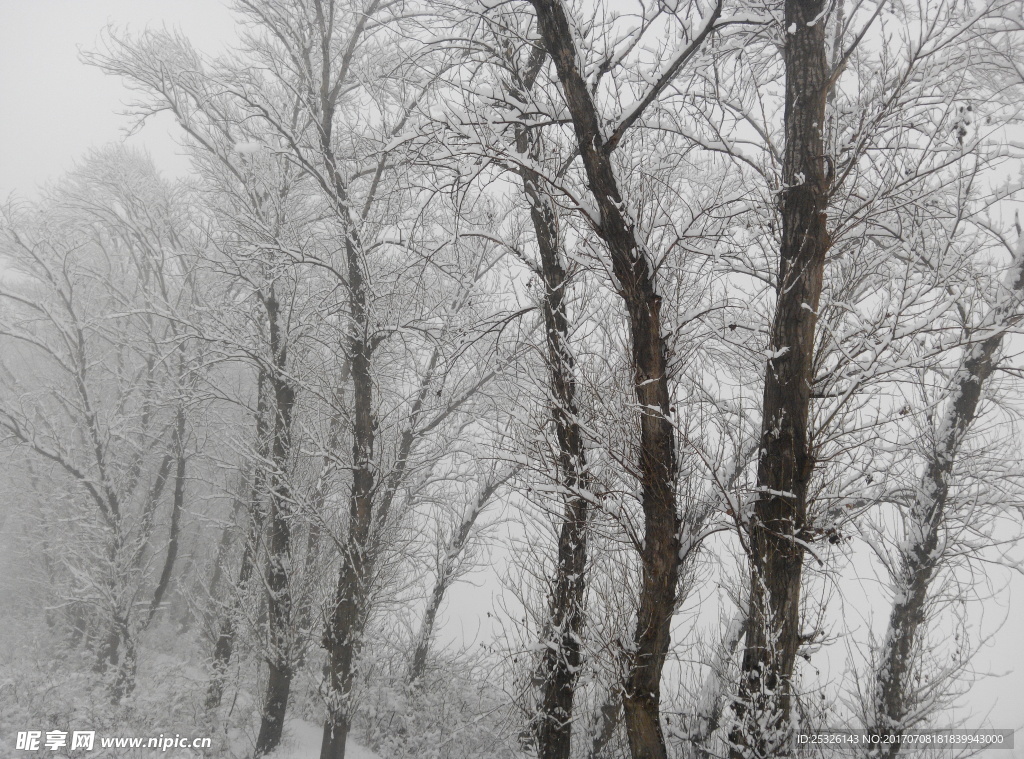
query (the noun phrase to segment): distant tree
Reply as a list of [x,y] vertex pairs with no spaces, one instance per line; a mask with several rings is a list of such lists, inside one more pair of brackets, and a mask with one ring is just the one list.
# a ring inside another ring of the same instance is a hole
[[[188,422],[197,405],[201,361],[199,348],[187,329],[199,292],[192,274],[201,237],[190,221],[187,196],[159,178],[147,159],[119,148],[95,153],[36,207],[8,206],[4,216],[2,251],[13,273],[0,293],[0,338],[4,342],[0,426],[5,439],[17,449],[38,494],[53,504],[44,511],[55,524],[66,521],[80,526],[79,535],[58,534],[48,553],[68,583],[59,591],[75,617],[72,623],[81,634],[96,626],[98,667],[112,670],[109,693],[118,702],[134,689],[139,638],[151,623],[170,586],[177,559],[186,497],[188,460],[194,444]],[[165,543],[156,536],[162,506],[169,503],[169,534]],[[154,580],[152,572],[157,550],[164,555]]]

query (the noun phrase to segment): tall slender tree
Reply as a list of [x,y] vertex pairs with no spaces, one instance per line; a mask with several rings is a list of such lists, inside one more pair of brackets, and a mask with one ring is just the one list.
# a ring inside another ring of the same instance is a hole
[[831,243],[826,222],[831,179],[823,138],[828,94],[833,82],[826,49],[826,3],[815,0],[786,0],[782,24],[785,36],[782,51],[785,73],[784,146],[779,206],[781,233],[775,313],[770,332],[762,409],[762,427],[757,474],[757,493],[750,513],[742,516],[750,575],[750,604],[738,699],[735,708],[743,726],[734,731],[732,755],[736,759],[787,755],[791,748],[789,729],[792,705],[793,671],[800,639],[800,590],[805,552],[808,486],[814,465],[808,431],[816,325],[827,253]]
[[654,256],[638,233],[615,171],[613,155],[625,134],[708,38],[723,8],[716,4],[634,107],[608,130],[582,65],[577,36],[578,25],[561,0],[532,0],[542,43],[555,68],[595,206],[589,220],[608,248],[618,291],[627,312],[630,356],[639,419],[640,437],[637,464],[644,520],[641,556],[642,578],[636,629],[629,655],[629,670],[623,689],[625,721],[633,759],[664,759],[667,755],[660,719],[661,676],[670,642],[670,626],[675,603],[680,555],[679,532],[680,520],[676,504],[677,449],[671,398],[669,358]]

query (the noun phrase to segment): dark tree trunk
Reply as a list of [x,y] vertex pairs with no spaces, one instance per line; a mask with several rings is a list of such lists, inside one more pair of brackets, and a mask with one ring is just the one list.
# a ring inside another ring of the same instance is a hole
[[409,668],[408,683],[415,684],[424,673],[437,614],[447,588],[443,578],[439,575],[435,583],[426,607]]
[[185,453],[186,414],[183,407],[179,407],[176,413],[174,436],[174,444],[176,464],[168,545],[164,563],[150,607],[146,622],[147,626],[151,623],[167,591],[177,558],[180,529],[180,523],[184,500],[187,459]]
[[93,667],[94,672],[99,673],[104,673],[108,671],[109,667],[118,665],[120,657],[120,645],[121,639],[116,624],[111,624],[103,638],[100,642],[96,652],[97,654],[97,659]]
[[[321,759],[344,759],[348,732],[351,724],[350,697],[355,674],[354,666],[360,647],[366,612],[367,579],[372,566],[370,539],[374,519],[373,498],[375,486],[374,466],[376,421],[375,417],[367,285],[363,269],[363,250],[347,185],[339,167],[332,142],[334,121],[340,82],[331,82],[332,38],[336,19],[334,6],[317,1],[315,5],[322,67],[317,89],[309,94],[319,102],[319,147],[326,174],[325,188],[332,193],[342,233],[349,301],[349,328],[347,346],[353,391],[352,404],[352,478],[349,503],[349,523],[343,551],[332,612],[329,616],[323,642],[327,653],[327,710],[320,755]],[[354,46],[370,17],[364,14],[355,23],[349,39]]]
[[128,619],[125,615],[118,614],[112,621],[106,635],[100,645],[95,672],[109,674],[109,696],[113,704],[118,704],[134,690],[137,663],[135,647]]
[[120,656],[117,662],[111,687],[111,701],[117,705],[134,692],[137,670],[137,654],[134,640],[127,619],[118,620],[118,626],[120,641]]
[[[920,700],[913,674],[919,656],[919,632],[926,622],[929,586],[944,557],[939,545],[951,479],[959,450],[975,418],[984,386],[994,369],[1007,324],[1015,313],[1024,289],[1024,237],[1020,238],[1015,263],[1009,274],[999,303],[985,321],[984,328],[997,330],[990,337],[969,347],[953,382],[953,395],[940,427],[943,434],[935,442],[907,521],[908,528],[895,583],[896,595],[875,676],[872,733],[900,735],[915,726],[907,718],[917,710]],[[901,742],[896,741],[873,749],[872,757],[894,759],[900,752]]]
[[758,494],[745,528],[751,583],[746,646],[742,660],[739,696],[734,708],[741,723],[732,736],[732,757],[748,759],[787,756],[790,752],[791,681],[799,642],[800,591],[806,535],[807,489],[813,467],[808,428],[814,338],[826,256],[830,243],[826,225],[829,188],[822,137],[829,75],[825,46],[825,23],[818,23],[826,9],[824,0],[785,0],[783,57],[786,77],[783,188],[780,194],[782,232],[775,318],[771,330],[763,400],[763,416],[757,476]]
[[329,422],[328,435],[316,483],[309,502],[310,522],[303,562],[303,580],[307,586],[304,593],[299,597],[296,613],[296,621],[299,629],[309,631],[313,625],[312,612],[316,583],[313,577],[319,557],[325,506],[338,465],[337,455],[343,429],[344,415],[342,410],[344,402],[344,389],[348,381],[350,370],[347,361],[338,378],[334,401],[334,411]]
[[[569,344],[569,323],[565,301],[568,278],[562,262],[557,211],[541,174],[523,165],[519,171],[541,259],[537,272],[544,283],[543,312],[546,339],[551,411],[558,446],[557,457],[558,482],[564,493],[563,517],[557,547],[557,556],[545,632],[544,653],[536,674],[540,682],[540,697],[533,729],[539,759],[568,759],[571,752],[573,712],[576,685],[582,665],[581,643],[585,625],[586,573],[589,505],[581,490],[589,490],[585,443],[577,418],[575,359]],[[507,56],[513,79],[509,89],[520,102],[528,102],[529,93],[547,56],[534,53],[524,72],[519,72],[514,63],[517,51],[509,50]],[[516,149],[536,163],[544,160],[538,132],[520,127],[516,128]]]
[[[150,541],[155,513],[170,474],[174,456],[168,453],[162,460],[144,506],[140,521],[138,536],[130,561],[133,570],[138,570],[142,564]],[[110,665],[122,666],[122,646],[128,638],[127,620],[119,620],[119,616],[111,625],[98,650],[95,671],[104,673]],[[111,553],[112,558],[121,552],[116,546],[121,542],[118,529]],[[176,537],[176,527],[172,513],[172,538]],[[173,547],[176,555],[176,539]],[[115,701],[120,700],[120,696],[116,696]],[[118,679],[125,680],[119,674]]]
[[287,341],[281,330],[279,305],[272,285],[265,301],[269,331],[269,344],[274,364],[270,383],[273,394],[274,430],[271,452],[270,493],[270,510],[267,541],[266,573],[269,674],[260,729],[256,742],[255,756],[263,756],[276,748],[281,740],[293,673],[293,654],[291,642],[292,602],[290,585],[292,496],[289,481],[291,446],[291,429],[295,400],[295,392],[287,377]]
[[[366,285],[361,262],[361,243],[354,228],[346,224],[344,231],[349,293],[350,330],[348,340],[348,349],[353,387],[352,474],[348,528],[333,608],[323,641],[328,655],[328,711],[321,749],[321,759],[344,759],[347,737],[350,726],[349,699],[354,678],[354,665],[365,619],[365,597],[368,573],[372,560],[368,553],[373,517],[375,421],[371,365],[372,349],[369,338]],[[322,149],[337,195],[340,213],[347,218],[348,192],[335,163],[330,142],[334,103],[323,101]]]
[[140,568],[146,553],[146,549],[150,547],[150,542],[156,510],[171,473],[171,469],[174,462],[174,455],[169,453],[163,457],[153,484],[149,492],[140,520],[137,543],[133,560],[133,565],[136,570]]
[[[569,327],[565,303],[567,276],[561,262],[557,218],[551,198],[542,190],[542,178],[533,170],[522,168],[521,173],[524,190],[530,204],[531,216],[539,248],[545,290],[543,303],[551,394],[551,408],[558,445],[558,483],[569,495],[564,496],[564,513],[558,541],[556,566],[546,628],[552,639],[546,642],[540,672],[542,678],[539,713],[537,718],[536,735],[539,759],[566,759],[570,756],[573,710],[576,684],[582,664],[581,642],[585,624],[588,501],[581,491],[587,489],[587,463],[582,431],[579,426],[576,399],[575,361],[569,345]],[[531,145],[534,158],[539,151]]]
[[670,642],[670,625],[674,607],[679,565],[679,519],[675,504],[676,450],[669,389],[667,345],[662,331],[661,298],[657,293],[652,261],[636,238],[634,224],[625,214],[625,205],[615,176],[611,154],[615,144],[606,140],[601,120],[588,85],[578,67],[578,56],[570,21],[560,0],[532,0],[544,45],[553,60],[573,122],[577,142],[599,215],[594,228],[608,246],[619,293],[623,300],[628,319],[635,392],[640,411],[639,469],[645,534],[641,549],[642,576],[637,623],[623,697],[626,730],[633,759],[666,759],[667,753],[660,723],[660,679]]
[[212,572],[207,589],[207,596],[212,599],[216,598],[223,578],[225,562],[233,540],[233,532],[236,526],[238,517],[246,503],[241,493],[247,488],[249,478],[247,473],[243,471],[240,477],[239,491],[233,499],[230,521],[223,528],[218,544]]
[[354,665],[365,620],[365,599],[367,579],[372,560],[368,553],[373,514],[374,473],[372,467],[375,441],[371,365],[371,349],[367,339],[366,293],[355,240],[348,238],[350,307],[353,325],[349,340],[353,389],[353,466],[348,528],[333,607],[324,640],[328,658],[328,712],[321,749],[321,759],[344,759],[346,742],[350,726],[350,698],[354,674]]

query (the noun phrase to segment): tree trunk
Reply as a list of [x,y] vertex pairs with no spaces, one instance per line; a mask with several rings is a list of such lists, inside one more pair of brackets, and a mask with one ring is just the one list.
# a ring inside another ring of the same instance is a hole
[[444,596],[447,586],[440,574],[435,583],[426,607],[409,668],[408,682],[412,685],[416,683],[425,671],[430,642],[432,638],[436,615]]
[[118,622],[121,653],[115,669],[114,677],[111,687],[111,696],[113,704],[119,704],[134,691],[137,671],[137,655],[135,643],[127,618]]
[[[997,356],[1009,321],[1014,318],[1024,289],[1024,239],[1019,239],[1014,263],[1005,280],[996,306],[984,321],[981,329],[995,329],[994,335],[969,347],[953,382],[953,395],[945,413],[907,520],[907,537],[901,548],[900,564],[895,582],[895,599],[875,676],[872,733],[901,735],[915,724],[907,721],[920,704],[913,677],[915,664],[919,657],[919,631],[926,622],[929,586],[944,557],[939,545],[951,478],[960,448],[976,416],[984,385],[995,368]],[[873,749],[871,756],[880,759],[894,759],[900,752],[901,744],[898,740]]]
[[[327,177],[326,189],[331,190],[342,232],[349,301],[349,327],[347,347],[353,386],[352,441],[352,480],[350,494],[349,524],[342,555],[333,608],[324,637],[324,645],[327,652],[327,712],[320,755],[321,759],[343,759],[351,722],[350,701],[355,659],[360,648],[365,616],[367,580],[373,562],[369,552],[373,514],[375,435],[376,424],[371,362],[373,349],[370,335],[367,284],[364,274],[362,245],[346,182],[339,167],[332,143],[335,111],[337,107],[338,84],[331,82],[331,41],[335,20],[333,8],[318,1],[315,5],[319,26],[322,61],[318,90],[309,94],[319,101],[319,147]],[[350,40],[357,40],[369,17],[364,15],[357,23]]]
[[207,589],[207,596],[211,599],[216,598],[224,572],[224,564],[232,543],[232,534],[237,522],[238,516],[246,502],[241,496],[241,492],[248,486],[248,473],[243,470],[240,477],[239,490],[233,499],[230,519],[223,529],[218,544],[212,572]]
[[184,408],[180,406],[176,413],[174,440],[176,463],[169,537],[167,550],[163,567],[149,610],[146,626],[151,623],[162,601],[170,582],[177,556],[180,528],[180,521],[184,502],[186,469],[185,440],[185,430],[186,418]]
[[[327,713],[321,750],[321,759],[344,759],[347,736],[350,726],[349,701],[354,675],[354,661],[360,647],[360,640],[365,619],[365,596],[368,572],[372,563],[368,550],[373,517],[375,418],[373,407],[373,384],[371,370],[371,348],[368,337],[367,295],[359,252],[360,246],[355,229],[346,229],[346,251],[349,281],[349,303],[351,323],[348,345],[353,386],[353,418],[352,481],[350,499],[349,526],[342,555],[333,611],[323,640],[328,656],[328,686]],[[324,155],[333,158],[330,148],[330,128],[325,133]],[[335,166],[329,162],[340,193],[343,187]],[[339,202],[348,202],[343,195]]]
[[784,60],[786,77],[783,188],[780,194],[782,233],[775,318],[771,330],[764,389],[762,427],[757,475],[757,494],[751,515],[743,515],[751,581],[746,648],[743,656],[738,700],[734,707],[741,724],[732,734],[731,757],[749,759],[790,755],[791,682],[799,641],[800,590],[804,551],[808,483],[813,470],[808,429],[814,339],[826,254],[830,245],[826,225],[829,188],[822,137],[829,75],[825,47],[824,0],[785,0]]
[[365,616],[365,598],[367,579],[372,560],[367,551],[369,544],[373,515],[374,474],[372,467],[374,451],[374,417],[372,405],[372,379],[370,369],[370,348],[365,339],[365,297],[359,263],[353,254],[350,259],[351,306],[355,325],[349,347],[352,363],[354,409],[353,440],[353,470],[350,501],[349,527],[345,540],[333,610],[324,639],[324,644],[328,654],[328,712],[321,749],[321,759],[344,759],[346,742],[350,724],[349,702],[354,676],[354,664],[360,645]]
[[521,171],[524,190],[530,202],[531,215],[540,253],[541,271],[545,286],[543,306],[550,378],[551,408],[558,445],[558,483],[564,491],[564,512],[558,542],[556,567],[549,607],[548,629],[552,640],[546,641],[541,669],[542,683],[536,733],[539,759],[568,759],[570,755],[573,711],[576,684],[582,665],[581,645],[585,624],[587,541],[589,503],[581,491],[587,489],[587,466],[583,435],[577,420],[575,361],[568,343],[569,327],[564,298],[568,280],[561,263],[556,212],[550,198],[541,188],[542,178],[536,173],[524,167]]
[[440,558],[437,577],[426,607],[409,668],[408,683],[413,684],[419,680],[425,669],[437,613],[447,590],[456,579],[457,561],[468,543],[473,526],[483,509],[499,487],[517,471],[518,467],[501,476],[497,476],[492,480],[479,492],[475,503],[462,520],[458,530],[445,547],[445,554]]
[[344,400],[344,388],[351,370],[346,361],[339,376],[334,401],[334,410],[330,419],[327,439],[316,483],[309,501],[310,523],[303,562],[302,578],[307,587],[298,600],[296,615],[297,626],[300,630],[309,631],[312,626],[312,607],[316,584],[313,578],[320,552],[325,506],[334,476],[338,468],[337,454],[343,429],[344,415],[342,411]]
[[111,624],[97,649],[97,658],[92,670],[97,673],[103,673],[107,671],[110,666],[117,666],[120,656],[120,636],[118,633],[116,624]]
[[631,653],[631,665],[624,684],[624,715],[632,759],[668,759],[660,722],[660,679],[670,642],[670,625],[674,607],[679,564],[679,519],[675,506],[676,452],[669,388],[667,344],[662,332],[661,297],[657,294],[654,269],[646,249],[636,239],[634,224],[625,214],[625,205],[614,173],[611,152],[615,145],[607,141],[596,105],[580,69],[571,23],[560,0],[531,0],[537,15],[540,34],[555,66],[572,119],[579,149],[599,215],[594,221],[596,230],[608,247],[619,293],[623,300],[628,318],[634,386],[640,414],[639,469],[645,535],[641,548],[642,577],[637,622]]
[[622,714],[622,702],[620,694],[617,689],[610,692],[599,710],[599,722],[597,730],[594,734],[587,759],[608,759],[610,746]]
[[[569,345],[569,324],[565,301],[568,279],[561,259],[558,215],[542,176],[525,165],[518,170],[529,206],[540,258],[538,272],[544,284],[543,311],[547,350],[551,413],[558,445],[557,481],[563,494],[563,517],[558,542],[555,573],[545,629],[544,654],[536,674],[540,680],[540,696],[533,729],[539,759],[568,759],[571,753],[572,725],[576,684],[582,665],[581,643],[585,625],[586,573],[589,503],[581,491],[589,490],[586,453],[578,418],[574,356]],[[516,50],[509,50],[506,58],[514,80],[508,87],[518,100],[525,103],[547,55],[534,54],[523,73],[515,65]],[[538,132],[518,126],[515,133],[517,150],[535,162],[544,161]]]
[[126,615],[116,614],[107,633],[100,646],[95,672],[108,673],[113,669],[109,682],[109,693],[112,704],[118,704],[134,690],[137,661],[135,647],[130,628],[129,621]]
[[171,469],[174,459],[173,454],[169,453],[163,457],[158,469],[154,482],[148,494],[139,523],[138,535],[135,552],[132,561],[133,566],[137,571],[141,566],[150,542],[156,510],[171,473]]
[[285,336],[281,334],[279,306],[272,284],[266,302],[271,352],[274,364],[270,380],[274,403],[274,431],[271,452],[270,493],[270,515],[268,527],[266,570],[269,674],[260,728],[255,749],[255,757],[263,756],[277,747],[281,739],[293,675],[292,626],[292,603],[289,573],[291,568],[291,533],[292,495],[289,481],[291,446],[291,429],[296,393],[287,378],[287,345]]
[[709,744],[720,724],[723,711],[724,700],[730,690],[728,681],[725,676],[746,632],[746,610],[738,612],[727,628],[702,686],[695,712],[693,721],[689,727],[689,746],[684,755],[690,759],[713,759],[717,755],[709,749]]

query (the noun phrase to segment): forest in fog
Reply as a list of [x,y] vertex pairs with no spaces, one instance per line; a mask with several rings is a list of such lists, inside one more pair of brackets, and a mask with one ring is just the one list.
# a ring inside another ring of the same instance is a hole
[[[973,690],[988,677],[1024,668],[1019,642],[993,667],[979,658],[1012,616],[1011,580],[1024,571],[1024,231],[1024,2],[1015,0],[233,0],[240,42],[220,51],[200,51],[178,30],[108,28],[81,61],[128,85],[134,126],[170,116],[192,170],[170,179],[146,153],[118,141],[79,157],[74,169],[33,196],[0,197],[0,742],[5,756],[333,759],[704,759],[968,757],[986,744],[913,744],[927,730],[1023,727],[991,723]],[[878,743],[800,743],[801,736],[839,727],[888,738]],[[209,737],[158,749],[100,744],[103,736]],[[78,730],[96,731],[96,747],[73,744]],[[1024,756],[1002,746],[984,756]]]

